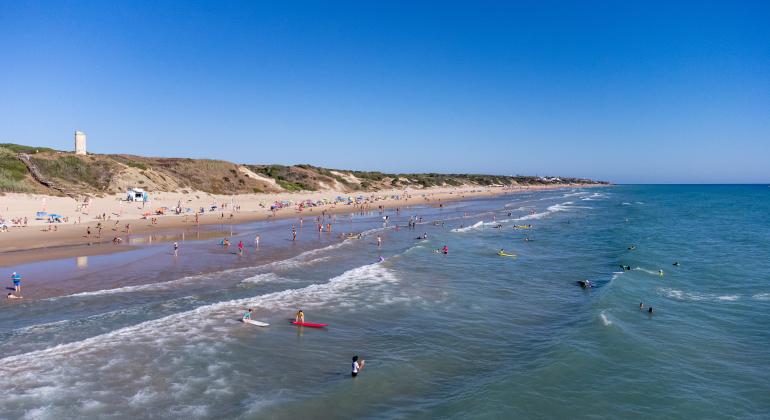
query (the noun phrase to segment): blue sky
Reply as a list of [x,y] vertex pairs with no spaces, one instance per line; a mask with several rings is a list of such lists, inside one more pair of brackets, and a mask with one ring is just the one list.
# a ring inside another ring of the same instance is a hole
[[0,1],[0,141],[71,149],[74,129],[86,130],[91,152],[216,158],[249,163],[309,163],[327,167],[404,172],[461,172],[582,176],[620,182],[770,182],[770,6],[748,2],[572,2],[332,2]]

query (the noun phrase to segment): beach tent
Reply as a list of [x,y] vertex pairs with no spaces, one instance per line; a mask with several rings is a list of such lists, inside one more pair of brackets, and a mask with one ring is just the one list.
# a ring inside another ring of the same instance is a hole
[[149,197],[146,191],[140,188],[129,188],[127,191],[127,201],[149,201]]
[[39,220],[43,220],[48,218],[49,217],[47,212],[43,211],[38,211],[40,212],[36,212],[36,219]]

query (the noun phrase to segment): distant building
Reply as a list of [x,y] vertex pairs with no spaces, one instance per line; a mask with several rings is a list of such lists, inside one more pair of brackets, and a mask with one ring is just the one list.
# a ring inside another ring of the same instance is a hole
[[86,148],[86,133],[79,131],[75,131],[75,153],[79,155],[87,155]]

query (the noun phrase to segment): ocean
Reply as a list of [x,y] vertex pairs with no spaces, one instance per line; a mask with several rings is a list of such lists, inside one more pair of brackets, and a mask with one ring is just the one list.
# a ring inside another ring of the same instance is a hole
[[[686,186],[619,186],[534,192],[361,214],[334,216],[332,233],[317,233],[312,216],[306,215],[296,243],[291,241],[291,220],[252,223],[235,227],[233,240],[247,243],[246,255],[239,257],[210,239],[185,238],[175,259],[167,242],[154,243],[126,253],[8,266],[28,278],[45,277],[55,292],[52,297],[2,303],[0,315],[0,418],[203,418],[207,419],[388,418],[498,419],[503,418],[767,418],[770,411],[770,188],[764,185]],[[325,329],[298,328],[287,321],[301,307],[308,322],[329,323]],[[264,328],[243,324],[238,320],[245,308],[253,308],[253,318],[272,324]],[[355,379],[349,374],[353,354],[366,360],[365,370]],[[338,239],[342,232],[364,233],[362,239]],[[407,228],[409,217],[421,217],[414,230]],[[595,287],[584,289],[576,283],[588,279]],[[254,234],[261,234],[260,249],[253,247]],[[500,248],[516,257],[498,256]],[[435,252],[446,245],[449,253]]]

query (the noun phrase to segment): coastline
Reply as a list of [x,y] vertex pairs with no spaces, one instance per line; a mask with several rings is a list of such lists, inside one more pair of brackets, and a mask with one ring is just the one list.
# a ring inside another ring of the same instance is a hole
[[[240,224],[273,219],[302,218],[314,219],[322,213],[343,214],[393,208],[435,204],[460,200],[533,191],[604,186],[592,184],[562,184],[554,185],[507,187],[444,187],[421,190],[386,190],[364,195],[365,199],[361,204],[341,204],[333,201],[335,197],[344,194],[336,191],[317,193],[311,192],[295,194],[259,194],[220,196],[202,193],[157,193],[158,198],[147,205],[141,206],[123,201],[116,194],[92,200],[87,213],[75,208],[70,211],[60,211],[66,203],[75,204],[75,200],[69,198],[22,194],[10,194],[0,197],[0,206],[6,219],[27,217],[28,227],[12,227],[6,232],[0,233],[0,266],[4,266],[76,256],[100,255],[137,249],[130,244],[130,239],[150,234],[167,234],[169,240],[191,232],[199,235],[206,228],[221,227],[210,236],[218,236]],[[212,203],[224,204],[224,208],[200,214],[196,225],[194,213],[171,214],[146,217],[142,215],[151,209],[175,206],[182,201],[183,207],[195,209],[202,207],[209,209]],[[57,213],[69,219],[68,223],[47,223],[31,218],[39,208],[58,205]],[[317,201],[326,200],[332,203],[299,209],[297,204],[271,212],[267,203],[283,201],[299,203],[307,200]],[[96,228],[102,220],[96,217],[106,214],[102,235],[97,237]],[[123,241],[119,244],[110,243],[116,236]],[[90,228],[92,232],[90,237],[85,232]],[[156,223],[151,223],[151,218],[156,218]],[[126,232],[127,223],[131,229]]]

